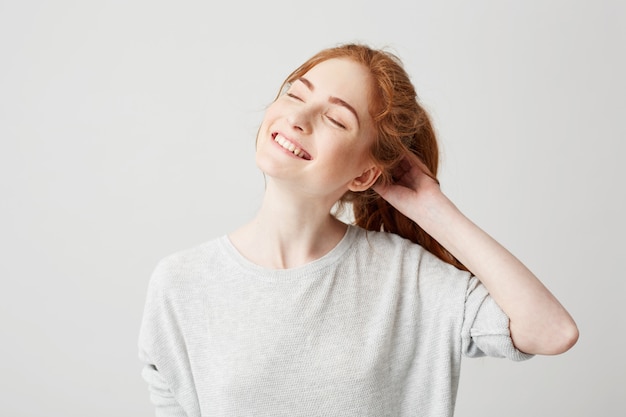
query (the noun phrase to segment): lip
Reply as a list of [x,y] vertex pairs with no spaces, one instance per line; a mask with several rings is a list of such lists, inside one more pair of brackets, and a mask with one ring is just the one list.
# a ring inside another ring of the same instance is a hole
[[[313,159],[310,154],[298,141],[293,139],[290,137],[279,131],[276,131],[271,134],[272,143],[273,142],[285,152],[295,158],[308,161]],[[286,140],[290,142],[303,153],[303,156],[298,156],[293,153],[287,149],[283,148],[280,144],[275,141],[275,138],[279,135]]]

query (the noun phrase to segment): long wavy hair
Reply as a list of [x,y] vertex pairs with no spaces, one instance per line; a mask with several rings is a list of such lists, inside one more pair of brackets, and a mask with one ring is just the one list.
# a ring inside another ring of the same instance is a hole
[[[337,58],[350,59],[367,67],[371,75],[372,85],[369,110],[377,133],[370,149],[371,156],[382,172],[378,180],[388,184],[393,182],[392,173],[409,152],[417,155],[436,178],[439,160],[439,151],[436,136],[428,114],[420,104],[414,87],[399,58],[394,54],[384,50],[374,49],[362,44],[345,44],[320,51],[309,59],[288,76],[281,87],[279,95],[283,93],[288,86],[318,64],[327,60]],[[347,192],[338,203],[345,208],[352,206],[355,224],[367,230],[395,233],[420,245],[444,261],[462,269],[466,269],[458,260],[414,222],[397,210],[373,190],[369,189],[363,192]]]

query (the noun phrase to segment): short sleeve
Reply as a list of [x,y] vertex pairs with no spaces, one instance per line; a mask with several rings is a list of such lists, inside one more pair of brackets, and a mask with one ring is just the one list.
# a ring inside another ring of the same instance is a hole
[[522,352],[515,347],[510,334],[508,317],[489,294],[487,290],[476,277],[471,277],[466,294],[463,326],[462,327],[462,348],[464,356],[473,357],[489,356],[519,361],[526,360],[534,356]]

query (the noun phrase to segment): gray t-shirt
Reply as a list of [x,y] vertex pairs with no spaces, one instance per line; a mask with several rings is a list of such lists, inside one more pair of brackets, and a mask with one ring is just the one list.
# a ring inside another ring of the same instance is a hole
[[236,250],[225,236],[165,258],[158,265],[150,281],[139,341],[140,358],[144,364],[143,376],[148,383],[157,416],[219,417],[254,416],[339,416],[343,417],[392,416],[453,416],[462,356],[493,356],[521,360],[531,356],[516,350],[510,337],[508,319],[476,278],[441,261],[418,245],[391,233],[371,232],[350,225],[345,236],[335,248],[323,257],[303,266],[285,270],[270,270],[251,263]]

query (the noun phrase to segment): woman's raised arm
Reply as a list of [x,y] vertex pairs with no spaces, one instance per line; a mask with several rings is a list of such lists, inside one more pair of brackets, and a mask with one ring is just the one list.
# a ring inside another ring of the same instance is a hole
[[380,195],[397,209],[416,223],[442,245],[480,279],[496,302],[509,317],[511,336],[516,347],[521,351],[532,354],[557,354],[565,352],[575,344],[578,338],[578,329],[571,316],[554,296],[529,269],[505,248],[465,216],[441,191],[437,181],[432,178],[424,165],[415,155],[407,157],[394,177],[398,179],[394,185],[378,185],[374,188]]

